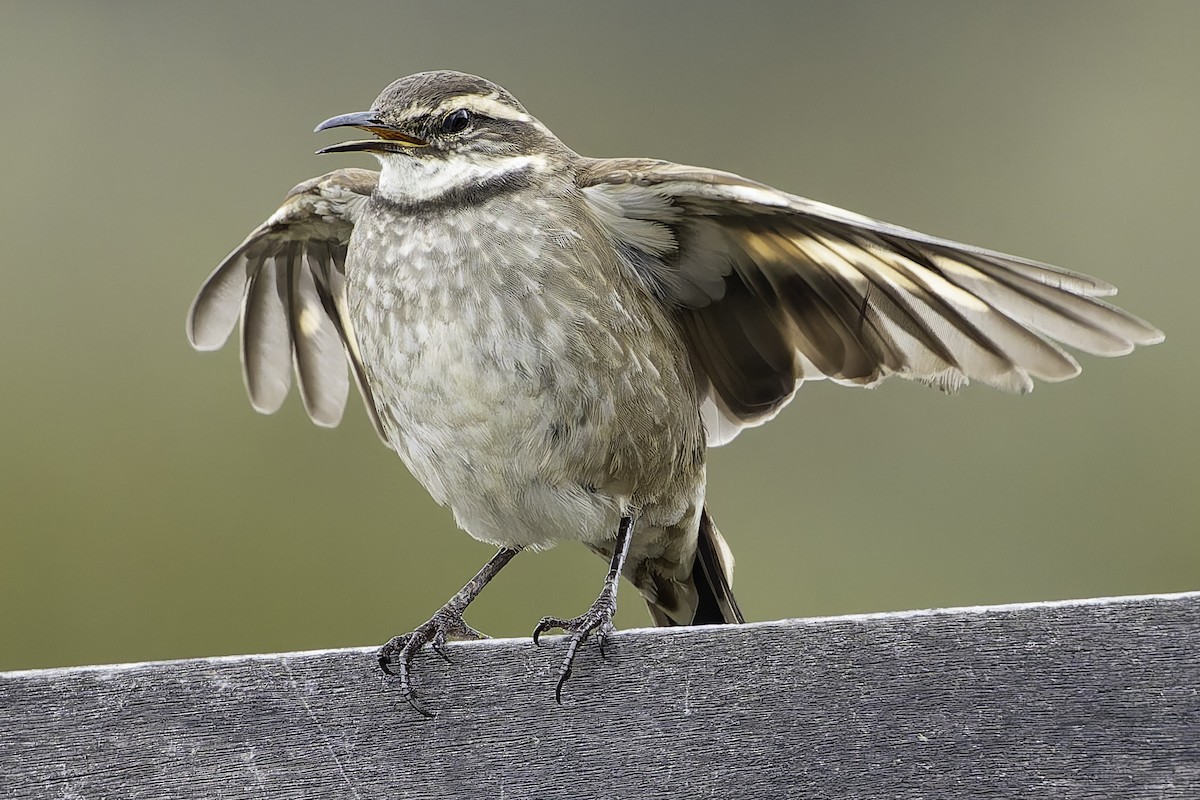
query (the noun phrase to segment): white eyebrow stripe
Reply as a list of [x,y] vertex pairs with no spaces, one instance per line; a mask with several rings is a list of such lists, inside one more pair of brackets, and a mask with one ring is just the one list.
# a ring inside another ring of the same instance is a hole
[[505,103],[501,102],[496,94],[486,96],[462,96],[450,98],[443,102],[432,111],[434,115],[442,111],[450,111],[463,108],[497,119],[516,121],[526,123],[533,123],[533,118],[527,113],[520,111]]

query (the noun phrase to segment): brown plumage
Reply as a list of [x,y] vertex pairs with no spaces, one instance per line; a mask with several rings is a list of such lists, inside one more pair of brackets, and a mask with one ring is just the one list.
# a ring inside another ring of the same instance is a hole
[[372,152],[382,171],[340,170],[296,186],[276,213],[223,261],[201,290],[189,316],[188,335],[199,350],[220,347],[240,317],[245,384],[255,408],[269,414],[283,403],[294,367],[307,413],[318,425],[337,425],[348,393],[347,363],[380,436],[469,534],[500,547],[496,557],[431,620],[383,648],[384,669],[397,668],[408,700],[411,659],[425,643],[478,634],[462,622],[462,610],[517,551],[575,538],[611,560],[612,571],[596,604],[577,619],[545,618],[535,632],[562,626],[571,633],[558,690],[584,637],[610,630],[619,573],[638,586],[657,625],[743,621],[732,591],[732,556],[704,506],[705,450],[775,416],[806,379],[869,387],[893,375],[952,391],[974,380],[1014,393],[1077,375],[1080,367],[1061,345],[1097,355],[1117,356],[1164,338],[1153,326],[1100,300],[1116,290],[1102,281],[1045,264],[922,234],[785,193],[729,173],[642,159],[589,159],[576,155],[501,88],[473,76],[441,71],[400,79],[381,94],[370,111],[334,117],[319,128],[357,126],[377,138],[341,143],[321,152]]

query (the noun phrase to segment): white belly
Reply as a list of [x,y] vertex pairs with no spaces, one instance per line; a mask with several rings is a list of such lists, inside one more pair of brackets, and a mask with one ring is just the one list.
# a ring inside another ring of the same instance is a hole
[[488,352],[475,326],[461,321],[438,321],[416,325],[411,339],[414,349],[398,354],[396,373],[377,376],[379,399],[389,410],[388,437],[413,474],[439,503],[450,505],[460,526],[476,538],[501,546],[548,546],[558,539],[599,540],[613,536],[621,514],[620,501],[586,488],[555,450],[551,438],[562,404],[537,396],[537,383],[499,365],[512,362],[520,351],[535,352],[537,343],[513,341],[513,331],[496,332],[496,353]]
[[612,265],[594,262],[572,230],[540,230],[530,216],[475,211],[398,225],[394,215],[367,215],[356,228],[347,265],[349,307],[370,386],[390,443],[437,502],[450,506],[460,526],[475,538],[501,546],[546,547],[560,540],[603,541],[614,537],[621,517],[636,505],[645,530],[674,525],[698,512],[697,499],[703,497],[703,437],[690,369],[682,349],[664,341],[674,332],[658,309],[645,306],[612,276]]

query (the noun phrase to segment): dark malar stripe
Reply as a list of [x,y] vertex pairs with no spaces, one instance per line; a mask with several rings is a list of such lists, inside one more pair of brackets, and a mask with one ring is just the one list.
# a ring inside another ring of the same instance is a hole
[[401,201],[386,197],[376,191],[369,202],[387,209],[393,213],[409,217],[419,217],[442,213],[480,204],[534,185],[533,177],[539,172],[533,164],[520,169],[449,190],[438,196],[421,200]]

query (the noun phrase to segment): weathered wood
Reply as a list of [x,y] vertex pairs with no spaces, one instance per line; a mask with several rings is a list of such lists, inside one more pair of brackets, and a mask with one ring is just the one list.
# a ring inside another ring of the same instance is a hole
[[1200,593],[1178,595],[793,621],[720,628],[642,630],[615,635],[605,660],[586,647],[560,708],[553,702],[553,675],[562,652],[560,638],[537,650],[526,640],[452,644],[453,667],[429,653],[418,659],[419,690],[438,718],[426,721],[398,700],[394,687],[380,676],[370,648],[0,674],[0,796],[8,798],[371,798],[782,797],[829,798],[1039,797],[1066,798],[1200,798]]

